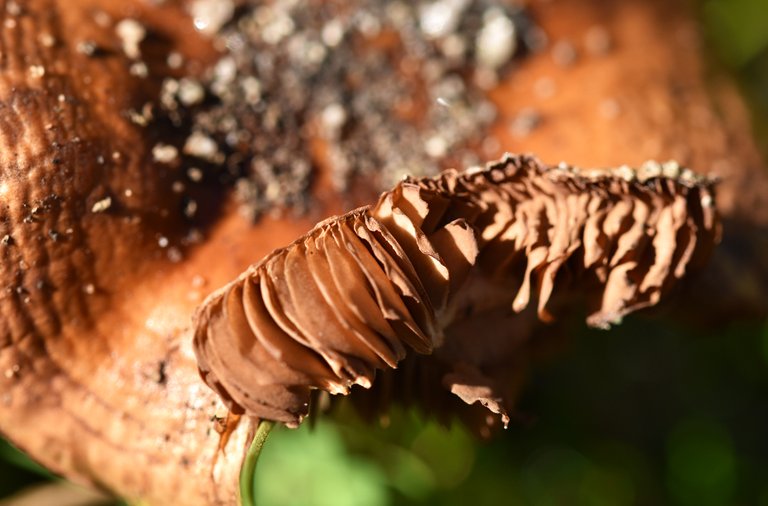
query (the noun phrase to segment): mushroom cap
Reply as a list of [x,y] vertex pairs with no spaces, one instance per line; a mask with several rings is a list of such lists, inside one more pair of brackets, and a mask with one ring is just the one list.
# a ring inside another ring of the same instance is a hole
[[[3,295],[0,299],[1,432],[45,466],[72,479],[159,504],[229,504],[235,494],[239,467],[253,421],[243,419],[225,443],[216,431],[227,409],[200,379],[191,345],[190,315],[209,286],[223,286],[256,259],[304,232],[318,217],[341,210],[325,169],[318,171],[309,217],[247,222],[216,185],[189,184],[199,205],[197,241],[182,249],[183,261],[172,261],[158,239],[181,245],[189,226],[174,188],[175,168],[157,162],[154,146],[179,130],[138,125],[131,116],[157,97],[157,67],[150,64],[148,79],[130,73],[132,64],[108,19],[136,18],[148,28],[140,49],[149,63],[158,57],[161,69],[168,50],[177,51],[200,70],[219,54],[184,18],[182,2],[79,0],[26,0],[8,9],[3,47],[1,157]],[[585,164],[605,166],[664,156],[723,176],[716,203],[728,222],[727,247],[717,249],[717,260],[685,305],[697,325],[711,325],[745,315],[764,318],[766,305],[765,227],[768,222],[768,179],[750,133],[749,114],[733,85],[708,71],[688,5],[659,1],[620,4],[604,19],[604,2],[581,1],[527,6],[551,39],[579,40],[597,19],[603,19],[615,42],[608,57],[581,58],[567,69],[558,67],[547,52],[533,54],[490,94],[500,111],[495,126],[479,133],[498,139],[497,148],[532,151]],[[385,406],[387,399],[416,403],[439,415],[443,404],[478,419],[487,416],[483,407],[469,406],[442,385],[438,356],[463,342],[472,354],[491,347],[474,345],[508,317],[516,332],[525,335],[522,324],[537,324],[534,305],[529,305],[530,319],[500,307],[498,318],[463,319],[446,332],[445,344],[428,356],[410,352],[394,369],[379,370],[370,391],[355,386],[354,402],[371,413]],[[498,363],[484,366],[483,372],[508,386],[520,380],[534,344],[552,340],[527,340],[512,353],[500,350]],[[92,42],[108,50],[89,57],[78,45]],[[464,326],[472,329],[473,340],[451,340]],[[508,123],[520,115],[524,127],[510,130]],[[557,280],[551,311],[565,284]],[[361,194],[370,189],[368,178],[361,178]],[[496,339],[513,348],[515,339]],[[531,115],[542,120],[530,130]],[[588,81],[589,87],[571,85]]]

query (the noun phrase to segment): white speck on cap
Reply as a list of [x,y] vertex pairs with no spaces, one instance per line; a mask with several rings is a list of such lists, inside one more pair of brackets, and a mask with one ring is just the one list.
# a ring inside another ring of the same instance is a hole
[[325,24],[321,33],[321,38],[324,44],[330,47],[335,47],[339,45],[344,36],[344,28],[342,23],[338,20],[334,19]]
[[213,159],[218,152],[218,145],[213,139],[200,132],[193,132],[187,139],[183,148],[183,153],[205,159]]
[[439,0],[423,6],[419,9],[419,26],[427,38],[439,38],[447,35],[457,29],[462,15],[468,3],[466,0]]
[[33,65],[29,67],[29,73],[30,77],[37,79],[42,78],[45,74],[45,68],[41,65]]
[[153,159],[158,162],[163,163],[170,163],[174,161],[178,156],[178,149],[174,146],[166,144],[158,143],[153,147],[152,152]]
[[234,3],[230,0],[194,0],[190,6],[189,10],[192,17],[195,28],[206,35],[213,35],[226,23],[231,19],[234,13]]
[[484,14],[484,23],[476,38],[476,53],[479,64],[487,68],[496,69],[508,62],[516,50],[516,29],[512,20],[505,15],[503,11],[497,8],[491,8]]
[[188,106],[195,105],[203,101],[205,94],[203,86],[195,79],[185,77],[179,80],[179,85],[178,94],[179,100],[183,105]]
[[441,158],[445,156],[447,152],[448,148],[448,144],[444,138],[438,135],[434,135],[425,140],[424,147],[425,151],[430,157],[435,158]]
[[122,43],[122,47],[125,54],[132,59],[138,59],[141,55],[140,48],[140,44],[146,35],[146,30],[142,24],[135,20],[130,18],[121,20],[116,26],[115,30]]
[[662,174],[666,177],[671,179],[675,179],[679,177],[681,168],[678,162],[674,160],[670,160],[662,164]]
[[104,212],[111,207],[112,202],[111,197],[108,196],[102,199],[101,199],[94,204],[91,209],[91,212],[96,213],[100,213]]
[[337,132],[345,125],[347,118],[347,113],[343,106],[337,103],[332,103],[323,109],[321,118],[324,127],[333,132]]
[[261,83],[255,76],[247,76],[242,79],[240,83],[244,93],[246,102],[252,105],[257,104],[261,99],[261,91],[262,93]]

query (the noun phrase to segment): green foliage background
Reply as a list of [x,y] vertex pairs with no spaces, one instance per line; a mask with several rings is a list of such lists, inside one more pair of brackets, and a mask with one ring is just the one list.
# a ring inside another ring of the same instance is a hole
[[[257,472],[257,505],[348,505],[435,504],[454,505],[479,504],[616,506],[642,504],[693,506],[748,504],[768,505],[768,322],[734,322],[726,328],[711,330],[676,328],[639,318],[631,318],[610,333],[579,328],[565,354],[536,370],[519,409],[535,418],[531,425],[514,425],[490,444],[479,444],[459,426],[447,428],[420,419],[415,413],[397,411],[387,429],[367,426],[343,407],[338,415],[295,431],[275,428],[265,447]],[[768,0],[710,0],[702,3],[702,16],[717,58],[737,75],[752,105],[759,142],[768,149],[768,126]],[[28,486],[54,478],[4,441],[0,440],[0,498]]]
[[566,354],[538,370],[520,408],[536,418],[530,426],[513,425],[500,437],[487,444],[479,444],[457,425],[449,429],[420,420],[414,413],[396,412],[388,429],[366,427],[350,413],[338,413],[334,420],[322,420],[313,431],[307,425],[296,431],[276,430],[266,445],[257,472],[258,505],[301,505],[478,504],[619,506],[641,504],[699,505],[768,504],[768,408],[768,325],[739,323],[714,333],[693,332],[633,318],[612,332],[581,330]]

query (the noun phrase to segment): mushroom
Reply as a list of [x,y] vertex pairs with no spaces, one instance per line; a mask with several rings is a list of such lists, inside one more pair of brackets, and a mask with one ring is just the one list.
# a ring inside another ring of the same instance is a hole
[[[701,265],[720,235],[713,201],[712,182],[674,164],[647,163],[638,172],[626,167],[613,171],[583,171],[569,166],[547,167],[531,157],[509,155],[485,168],[459,173],[451,169],[433,178],[406,178],[374,204],[319,223],[307,234],[248,268],[231,283],[212,294],[196,312],[194,345],[202,377],[235,413],[297,425],[308,414],[312,389],[347,395],[354,384],[371,389],[378,371],[397,370],[405,359],[414,362],[401,373],[428,383],[417,387],[391,376],[386,379],[402,385],[392,396],[415,394],[425,407],[444,388],[468,405],[476,403],[499,415],[504,426],[508,425],[513,397],[498,368],[510,365],[529,336],[533,318],[548,322],[570,299],[586,305],[589,325],[606,328],[636,309],[651,306],[694,265]],[[497,420],[486,416],[480,434],[489,434]],[[454,410],[449,401],[442,409]]]
[[[82,0],[28,0],[5,4],[0,45],[0,287],[0,432],[42,464],[69,479],[153,504],[231,504],[235,501],[239,469],[255,427],[251,417],[243,417],[225,440],[220,437],[229,409],[199,377],[190,317],[210,289],[227,284],[253,262],[308,230],[320,218],[343,211],[340,201],[374,193],[363,178],[342,197],[333,189],[321,145],[310,215],[296,218],[266,217],[255,224],[243,219],[227,188],[195,171],[187,185],[198,205],[191,222],[176,184],[180,172],[171,157],[154,160],[153,147],[174,145],[183,157],[185,143],[172,123],[146,122],[162,84],[154,72],[158,67],[194,76],[220,57],[205,34],[198,33],[178,2]],[[653,158],[675,158],[685,165],[722,176],[716,203],[726,225],[722,245],[684,307],[695,309],[698,321],[718,321],[736,312],[764,317],[768,271],[762,232],[768,227],[768,179],[751,136],[749,116],[732,83],[703,70],[705,61],[690,6],[662,1],[635,0],[618,4],[606,14],[603,1],[583,0],[529,4],[534,16],[551,40],[578,41],[601,19],[613,39],[608,56],[582,57],[565,69],[554,65],[548,52],[533,54],[489,94],[498,105],[498,122],[484,133],[512,152],[536,152],[550,160],[565,159],[584,165],[608,167]],[[422,355],[412,350],[398,365],[397,374],[383,370],[369,391],[355,392],[356,402],[386,403],[388,387],[418,386],[401,373],[414,370]],[[146,35],[138,43],[142,62],[128,59],[114,25],[122,19],[133,19],[145,26]],[[451,388],[438,387],[457,410],[464,404],[450,389],[471,402],[478,392],[447,376]],[[523,128],[509,129],[510,120],[533,108]],[[474,371],[457,370],[465,384]]]

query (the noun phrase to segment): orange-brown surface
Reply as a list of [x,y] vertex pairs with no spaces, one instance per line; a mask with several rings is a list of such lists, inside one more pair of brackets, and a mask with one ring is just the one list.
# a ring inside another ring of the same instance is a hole
[[[9,236],[0,247],[0,431],[46,466],[80,482],[92,483],[130,498],[142,497],[154,504],[233,504],[237,477],[251,422],[243,422],[221,450],[215,417],[227,411],[199,378],[191,347],[191,314],[206,294],[233,279],[251,263],[308,230],[320,218],[341,211],[321,176],[316,205],[305,219],[265,219],[254,225],[243,219],[221,188],[200,189],[203,241],[182,240],[190,233],[171,188],[172,173],[152,162],[151,149],[161,133],[133,125],[123,113],[153,97],[159,84],[133,78],[117,49],[99,58],[87,59],[75,49],[84,38],[97,40],[110,49],[120,47],[112,31],[84,21],[97,6],[118,16],[136,16],[157,34],[156,43],[174,46],[203,63],[213,54],[174,6],[149,8],[149,3],[88,0],[28,0],[19,16],[3,15],[0,36],[0,237]],[[710,69],[703,57],[694,19],[686,5],[662,1],[557,0],[531,3],[530,8],[552,40],[570,39],[580,50],[589,27],[601,23],[613,38],[613,48],[604,56],[589,56],[582,50],[572,67],[557,66],[547,52],[527,58],[493,94],[503,113],[497,131],[502,150],[533,152],[549,163],[563,160],[583,166],[637,164],[648,158],[675,158],[701,172],[712,172],[723,178],[717,201],[725,220],[725,243],[711,268],[720,296],[738,310],[754,307],[764,311],[766,268],[763,242],[768,221],[768,179],[751,137],[748,115],[733,86]],[[543,124],[524,139],[512,136],[507,121],[523,107],[536,107],[543,115]],[[162,239],[181,250],[182,261],[169,261]],[[92,212],[107,196],[112,200],[104,212]],[[750,259],[760,262],[754,275],[745,266]]]

